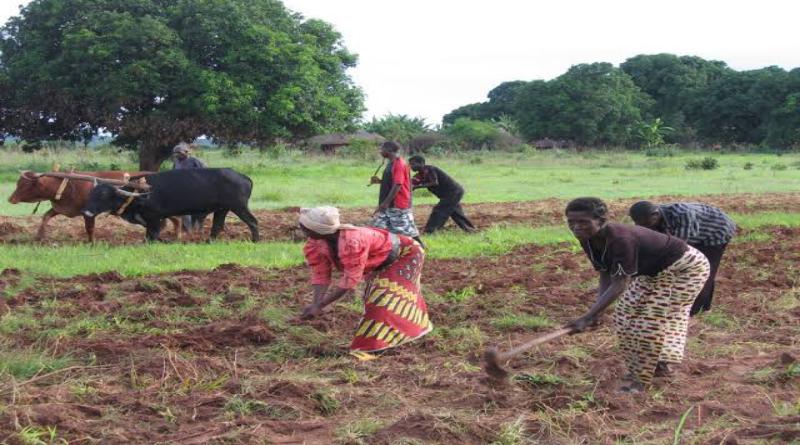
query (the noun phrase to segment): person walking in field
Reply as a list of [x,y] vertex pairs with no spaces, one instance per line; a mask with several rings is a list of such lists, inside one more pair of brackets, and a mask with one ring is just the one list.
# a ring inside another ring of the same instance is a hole
[[400,147],[396,142],[388,141],[382,144],[380,148],[381,156],[389,161],[380,179],[376,175],[371,178],[371,184],[380,184],[379,204],[373,215],[372,227],[384,229],[396,234],[411,237],[424,247],[414,220],[412,208],[410,168],[399,154]]
[[[299,226],[308,238],[304,251],[306,261],[311,270],[311,282],[313,289],[313,302],[302,310],[301,319],[308,319],[318,316],[324,308],[355,289],[361,281],[366,281],[363,298],[364,312],[350,346],[350,351],[355,354],[379,351],[395,347],[422,337],[432,330],[427,308],[421,292],[420,281],[425,255],[423,248],[410,237],[395,234],[382,229],[341,224],[338,208],[330,207],[320,207],[300,210]],[[334,269],[341,271],[341,278],[336,285],[331,286],[331,276]]]
[[[206,168],[208,167],[199,159],[191,155],[191,147],[188,143],[181,142],[173,148],[173,170],[193,169]],[[181,219],[184,232],[197,231],[202,230],[202,226],[206,215],[183,215]]]
[[427,165],[424,157],[417,155],[408,159],[411,170],[418,173],[412,179],[413,189],[426,188],[441,200],[434,207],[423,232],[430,235],[443,227],[450,217],[463,230],[467,232],[475,232],[476,228],[466,216],[460,203],[464,194],[464,188],[441,169],[432,165]]
[[658,205],[648,201],[639,201],[631,206],[629,213],[635,224],[680,238],[701,252],[708,258],[711,268],[709,277],[693,303],[690,314],[695,315],[700,312],[710,310],[715,287],[715,279],[723,255],[728,244],[737,231],[737,227],[733,220],[720,209],[710,205],[699,203],[678,203]]
[[703,254],[680,239],[642,227],[608,222],[608,212],[606,204],[598,198],[579,198],[568,203],[565,212],[569,228],[578,240],[593,266],[599,273],[598,299],[586,314],[566,325],[576,332],[584,331],[608,306],[618,299],[613,318],[616,335],[629,372],[620,388],[621,392],[638,392],[650,385],[654,376],[670,374],[669,364],[679,364],[683,359],[691,306],[696,296],[708,278],[710,270],[709,262]]
[[173,148],[173,153],[174,157],[173,164],[173,169],[179,170],[182,169],[206,168],[207,166],[199,159],[191,155],[191,147],[189,144],[181,142]]

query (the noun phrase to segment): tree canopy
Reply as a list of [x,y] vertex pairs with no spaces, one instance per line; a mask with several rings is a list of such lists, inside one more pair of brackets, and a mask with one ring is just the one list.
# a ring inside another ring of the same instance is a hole
[[413,138],[431,131],[430,127],[423,118],[417,117],[412,117],[402,114],[394,114],[390,113],[379,118],[373,117],[371,121],[364,124],[363,127],[366,131],[378,134],[389,140],[395,141],[405,145]]
[[118,144],[139,147],[141,168],[157,169],[175,143],[206,135],[224,143],[247,142],[269,142],[278,138],[299,138],[323,132],[351,129],[363,110],[363,96],[346,72],[358,59],[345,48],[339,35],[331,25],[319,20],[307,20],[285,8],[279,0],[34,0],[16,17],[10,19],[0,33],[0,71],[2,131],[30,140],[51,139],[81,140],[101,129],[113,133]]
[[657,54],[633,56],[617,67],[607,63],[578,64],[556,79],[505,82],[489,92],[488,101],[459,107],[444,117],[444,125],[450,125],[460,117],[494,122],[507,115],[515,119],[521,134],[529,140],[552,138],[570,140],[582,145],[652,145],[653,138],[644,137],[642,129],[656,125],[671,131],[658,133],[666,142],[689,143],[737,143],[785,148],[800,146],[800,68],[788,72],[778,66],[748,71],[735,71],[720,61],[709,61],[698,57]]
[[572,139],[586,145],[625,145],[632,139],[635,124],[642,119],[642,111],[650,107],[652,100],[645,95],[624,72],[608,63],[575,65],[568,72],[549,82],[532,82],[523,88],[516,112],[520,131],[527,138],[551,137],[558,139]]
[[509,81],[501,84],[489,91],[488,96],[489,102],[471,104],[460,107],[447,114],[443,118],[443,125],[453,124],[458,118],[467,118],[477,120],[494,120],[499,118],[504,115],[512,115],[515,111],[516,101],[522,88],[528,83],[524,81]]

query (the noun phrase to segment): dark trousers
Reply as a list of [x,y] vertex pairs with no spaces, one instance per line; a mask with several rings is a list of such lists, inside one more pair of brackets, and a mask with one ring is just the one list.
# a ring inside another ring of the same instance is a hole
[[449,218],[452,218],[456,225],[466,231],[470,231],[475,230],[475,227],[465,214],[460,202],[463,197],[463,191],[446,198],[441,198],[439,203],[435,205],[425,227],[425,233],[433,233],[443,227]]
[[184,232],[188,233],[194,231],[198,231],[202,230],[207,214],[193,214],[191,215],[185,215],[181,216],[182,222],[182,228]]
[[710,262],[710,274],[704,286],[694,301],[690,314],[695,315],[700,312],[710,310],[715,286],[715,279],[722,257],[727,246],[727,244],[713,246],[691,245],[704,254]]

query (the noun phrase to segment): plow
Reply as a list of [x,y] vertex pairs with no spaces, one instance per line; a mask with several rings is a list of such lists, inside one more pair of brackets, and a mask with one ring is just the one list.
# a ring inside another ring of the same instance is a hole
[[95,177],[97,176],[78,174],[79,173],[51,172],[39,173],[24,171],[23,175],[27,174],[37,177],[52,177],[67,180],[76,180],[92,182],[95,184],[101,183],[108,184],[119,187],[128,187],[139,190],[146,191],[150,188],[146,181],[145,176],[138,176],[134,182],[130,180],[129,175],[125,174],[126,179],[120,180]]

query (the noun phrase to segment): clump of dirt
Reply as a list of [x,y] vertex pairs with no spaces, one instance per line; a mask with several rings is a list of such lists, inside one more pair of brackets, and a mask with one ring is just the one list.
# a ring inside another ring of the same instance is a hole
[[11,235],[15,235],[20,233],[24,230],[21,226],[8,222],[0,222],[0,237],[3,237]]
[[75,281],[86,283],[121,283],[126,279],[116,271],[109,271],[101,273],[93,273],[80,276],[75,278],[74,282]]
[[17,269],[13,268],[5,268],[0,273],[0,293],[4,292],[6,288],[16,286],[19,282],[21,276],[21,272]]
[[191,307],[199,305],[199,301],[188,294],[182,293],[177,295],[170,297],[168,301],[172,304],[177,306],[184,307]]
[[430,414],[414,413],[403,418],[386,428],[379,431],[370,438],[371,443],[383,445],[389,445],[397,443],[402,439],[420,440],[426,443],[468,444],[480,445],[492,442],[496,437],[496,433],[472,419],[458,419],[448,415],[435,416]]
[[163,340],[176,344],[181,348],[197,350],[212,350],[223,347],[237,347],[253,345],[265,345],[275,340],[275,334],[262,322],[252,320],[241,322],[222,321],[210,324],[199,328],[185,334],[179,334]]
[[22,275],[21,274],[20,270],[13,268],[5,268],[7,269],[3,269],[0,273],[0,279],[9,279],[18,278]]

